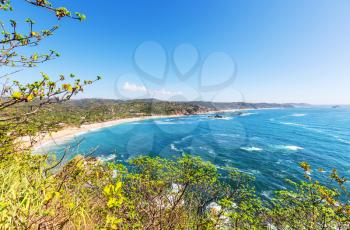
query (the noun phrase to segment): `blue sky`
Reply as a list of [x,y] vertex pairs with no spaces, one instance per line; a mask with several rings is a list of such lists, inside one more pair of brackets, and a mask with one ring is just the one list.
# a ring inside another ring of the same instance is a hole
[[[79,11],[87,15],[87,20],[82,23],[66,19],[60,22],[61,27],[55,36],[44,41],[38,50],[56,49],[61,53],[62,57],[33,69],[23,71],[16,77],[26,81],[34,79],[41,70],[53,75],[72,72],[84,79],[90,79],[100,74],[104,76],[103,80],[88,88],[81,97],[118,98],[153,97],[172,100],[203,100],[226,101],[271,102],[305,102],[317,104],[350,104],[350,13],[350,2],[345,0],[334,1],[314,0],[268,0],[264,1],[252,0],[179,0],[175,1],[155,0],[109,0],[101,1],[83,0],[68,1],[53,1],[65,5],[73,11]],[[37,21],[38,29],[56,23],[54,16],[44,14],[43,9],[36,9],[20,1],[15,2],[16,19],[23,20],[28,16]],[[2,13],[1,19],[6,22],[8,15]]]

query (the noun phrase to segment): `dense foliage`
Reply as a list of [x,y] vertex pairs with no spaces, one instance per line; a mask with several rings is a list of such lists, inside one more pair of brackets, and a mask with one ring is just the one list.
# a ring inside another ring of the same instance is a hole
[[[8,79],[18,70],[2,75],[3,80],[0,101],[0,229],[267,229],[350,229],[350,205],[346,201],[348,197],[345,187],[346,179],[339,176],[335,169],[329,176],[329,184],[324,185],[310,176],[317,173],[306,162],[300,163],[305,175],[304,181],[287,181],[292,189],[277,192],[271,201],[263,201],[256,193],[254,187],[254,178],[233,168],[218,168],[212,164],[195,157],[187,156],[171,160],[141,156],[130,160],[127,165],[104,162],[93,158],[78,156],[66,163],[50,154],[35,155],[18,141],[18,137],[27,136],[34,139],[38,132],[49,132],[60,127],[59,123],[74,125],[111,119],[118,117],[157,114],[193,113],[207,108],[200,103],[194,104],[162,102],[144,102],[140,101],[99,103],[93,100],[82,104],[78,101],[67,102],[74,95],[82,91],[85,86],[94,82],[89,80],[81,81],[72,74],[68,76],[59,75],[58,80],[52,80],[46,73],[41,73],[43,79],[25,85]],[[58,52],[50,51],[46,54],[36,54],[24,55],[17,52],[30,45],[38,45],[41,40],[53,34],[57,26],[40,31],[34,30],[35,21],[27,19],[29,31],[22,33],[18,31],[17,21],[10,20],[8,27],[1,23],[3,39],[1,39],[0,66],[5,67],[12,66],[31,67],[59,56]],[[67,17],[79,20],[85,19],[85,15],[78,13],[73,14],[65,7],[55,7],[47,0],[21,0],[25,3],[47,10],[60,20]],[[7,0],[0,0],[0,11],[12,11],[11,1]]]
[[[209,111],[209,109],[186,103],[159,101],[138,100],[124,101],[113,100],[93,99],[84,99],[82,100],[73,100],[57,104],[57,103],[48,105],[41,109],[40,113],[38,113],[31,121],[38,121],[38,123],[42,123],[42,121],[49,121],[53,128],[59,129],[65,126],[79,126],[84,124],[100,122],[122,118],[145,116],[158,115],[192,114]],[[33,102],[11,107],[2,111],[0,114],[11,116],[17,114],[31,111],[33,105],[39,102]]]
[[[268,227],[282,229],[349,229],[350,206],[338,200],[341,189],[326,187],[310,178],[305,169],[306,180],[299,182],[291,182],[295,189],[289,190],[277,191],[272,202],[263,201],[254,193],[253,178],[232,168],[227,168],[220,173],[214,165],[195,157],[187,156],[174,160],[146,157],[139,157],[131,160],[127,166],[102,162],[92,158],[77,157],[57,170],[52,170],[58,162],[45,155],[33,155],[25,152],[1,158],[0,167],[0,224],[2,228],[27,229],[71,229],[75,228],[92,229],[100,228],[111,229],[264,229]],[[334,172],[330,176],[341,185],[345,181]],[[302,163],[304,168],[309,165]]]

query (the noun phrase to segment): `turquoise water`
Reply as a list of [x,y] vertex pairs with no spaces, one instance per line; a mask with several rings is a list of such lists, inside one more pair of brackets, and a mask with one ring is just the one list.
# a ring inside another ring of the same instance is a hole
[[[240,115],[232,113],[224,113],[222,119],[211,118],[206,115],[200,115],[172,118],[167,118],[128,123],[91,132],[80,135],[77,139],[69,141],[57,146],[50,146],[50,150],[62,153],[63,149],[77,141],[82,140],[79,148],[73,148],[71,157],[78,153],[87,152],[98,145],[93,155],[105,160],[118,161],[124,161],[141,154],[145,154],[170,158],[180,156],[185,153],[199,156],[212,162],[219,167],[226,166],[232,166],[255,176],[257,189],[264,196],[269,197],[273,189],[280,189],[285,187],[284,179],[302,179],[302,173],[298,166],[299,162],[304,161],[309,162],[315,169],[322,167],[329,173],[332,168],[337,168],[341,174],[350,178],[350,107],[342,107],[334,109],[327,107],[322,108],[307,108],[256,110],[246,111]],[[316,176],[316,171],[311,174]]]

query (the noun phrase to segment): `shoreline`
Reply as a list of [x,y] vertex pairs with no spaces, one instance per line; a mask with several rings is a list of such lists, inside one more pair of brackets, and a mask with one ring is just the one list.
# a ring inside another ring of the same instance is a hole
[[97,131],[97,130],[118,125],[133,122],[149,120],[153,119],[170,118],[174,117],[189,116],[181,114],[182,115],[161,115],[147,116],[127,118],[121,118],[113,120],[108,121],[89,124],[82,125],[79,127],[64,127],[63,129],[56,132],[45,134],[39,140],[32,148],[34,152],[45,146],[58,145],[65,141],[69,140],[89,132]]
[[[169,118],[199,115],[217,113],[222,113],[242,111],[256,110],[265,109],[273,109],[271,108],[259,108],[257,109],[234,109],[214,111],[209,111],[200,113],[192,114],[186,114],[164,115],[158,115],[146,116],[127,118],[121,118],[113,120],[108,121],[89,124],[82,125],[79,127],[64,127],[63,129],[56,132],[44,134],[39,139],[37,143],[32,146],[33,151],[35,152],[39,150],[44,147],[62,144],[64,142],[72,139],[86,133],[96,131],[105,128],[115,126],[122,124],[140,121],[165,118]],[[23,140],[25,144],[27,140]]]

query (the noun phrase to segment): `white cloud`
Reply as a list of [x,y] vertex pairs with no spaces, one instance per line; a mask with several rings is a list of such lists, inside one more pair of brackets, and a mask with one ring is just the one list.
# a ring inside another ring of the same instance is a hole
[[124,90],[130,92],[139,92],[146,93],[147,91],[146,87],[144,86],[140,86],[132,83],[126,82],[125,82],[122,88]]
[[165,96],[169,97],[172,96],[178,95],[182,95],[182,92],[180,91],[171,91],[163,89],[148,89],[144,86],[128,82],[125,82],[123,85],[122,89],[125,91],[135,93],[148,93],[150,97],[158,98],[162,98]]

